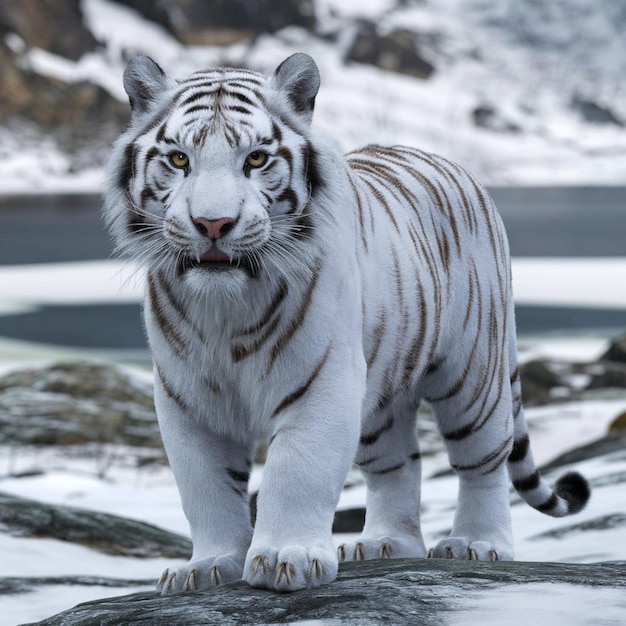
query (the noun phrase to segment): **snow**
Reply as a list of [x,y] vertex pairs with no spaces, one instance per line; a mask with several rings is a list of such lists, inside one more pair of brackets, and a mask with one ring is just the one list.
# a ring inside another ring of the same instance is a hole
[[497,589],[497,594],[490,590],[475,594],[463,600],[462,618],[458,613],[445,620],[446,626],[465,626],[473,624],[484,626],[501,626],[505,618],[507,626],[526,626],[530,623],[553,626],[573,626],[594,624],[594,626],[619,626],[623,624],[626,607],[626,598],[623,590],[600,588],[589,588],[561,583],[544,583],[540,584],[509,586]]
[[[0,312],[26,310],[37,304],[58,304],[118,302],[140,302],[143,296],[143,269],[129,261],[105,260],[75,263],[51,263],[14,266],[3,266],[0,275]],[[517,304],[626,309],[626,290],[616,289],[626,275],[626,258],[617,257],[605,258],[553,258],[525,257],[512,259],[514,297]]]
[[612,308],[626,310],[626,290],[616,287],[623,284],[626,273],[626,258],[520,258],[512,260],[513,287],[516,304],[576,306],[600,308]]

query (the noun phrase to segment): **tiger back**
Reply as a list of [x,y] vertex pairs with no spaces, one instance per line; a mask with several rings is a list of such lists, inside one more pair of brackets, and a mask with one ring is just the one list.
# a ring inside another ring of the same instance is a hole
[[[508,498],[509,477],[529,505],[554,516],[580,511],[590,495],[586,481],[576,473],[565,474],[552,490],[542,481],[533,462],[521,400],[507,239],[488,192],[467,172],[443,158],[406,147],[369,146],[345,157],[314,133],[310,126],[320,78],[316,64],[304,53],[288,57],[269,79],[247,70],[223,69],[204,71],[175,82],[147,57],[135,57],[123,77],[132,108],[131,125],[114,147],[108,171],[104,215],[119,250],[147,266],[145,321],[155,369],[155,399],[161,432],[195,545],[189,564],[165,571],[157,586],[164,593],[208,588],[243,577],[250,585],[285,591],[332,582],[340,561],[387,557],[514,558]],[[427,551],[420,527],[420,454],[415,425],[420,401],[430,402],[461,486],[451,535]],[[351,463],[361,467],[367,486],[367,513],[363,533],[357,540],[335,547],[331,532],[334,510]],[[248,516],[247,487],[255,444],[261,438],[269,443],[253,529]]]

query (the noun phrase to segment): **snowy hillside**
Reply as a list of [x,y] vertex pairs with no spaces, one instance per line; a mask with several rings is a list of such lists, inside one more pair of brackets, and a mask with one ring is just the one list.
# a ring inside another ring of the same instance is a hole
[[[146,20],[133,10],[109,0],[81,0],[85,23],[102,46],[74,61],[32,47],[21,61],[41,75],[57,77],[66,82],[90,79],[124,102],[121,76],[126,60],[136,52],[149,53],[174,77],[207,66],[240,64],[269,73],[284,57],[298,50],[311,54],[320,66],[323,81],[318,100],[315,124],[320,132],[333,137],[346,150],[371,142],[411,144],[458,160],[489,184],[617,184],[626,183],[626,37],[626,8],[611,0],[554,0],[548,4],[527,0],[418,0],[399,2],[392,0],[316,0],[317,33],[294,27],[225,47],[186,47],[159,25]],[[97,167],[76,171],[76,164],[49,144],[24,150],[22,142],[19,158],[5,159],[0,167],[0,182],[3,192],[100,189],[102,171]],[[428,79],[420,79],[345,60],[356,36],[368,22],[378,38],[390,33],[409,31],[422,56],[435,69]],[[4,129],[0,151],[12,155],[20,145],[20,137]],[[8,36],[4,39],[17,49],[20,42]]]

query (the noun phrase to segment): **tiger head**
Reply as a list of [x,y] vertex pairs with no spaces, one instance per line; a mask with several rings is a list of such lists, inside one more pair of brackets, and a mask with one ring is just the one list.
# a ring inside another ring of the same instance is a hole
[[269,80],[257,73],[239,69],[220,69],[197,72],[182,80],[174,80],[146,55],[131,59],[124,73],[124,86],[131,104],[131,125],[116,143],[109,163],[104,206],[105,220],[119,249],[150,267],[177,272],[181,279],[199,289],[242,286],[265,271],[291,267],[301,262],[301,241],[311,236],[310,200],[322,186],[322,159],[309,138],[309,129],[320,80],[316,63],[301,52],[284,60]]

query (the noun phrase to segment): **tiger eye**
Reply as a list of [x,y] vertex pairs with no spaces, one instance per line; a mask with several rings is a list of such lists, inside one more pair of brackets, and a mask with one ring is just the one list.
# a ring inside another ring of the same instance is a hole
[[172,165],[177,168],[184,168],[188,166],[189,162],[189,157],[184,153],[180,152],[176,152],[169,155],[169,160]]
[[261,167],[266,163],[268,156],[265,152],[256,151],[249,154],[246,159],[246,164],[253,168],[257,168]]

